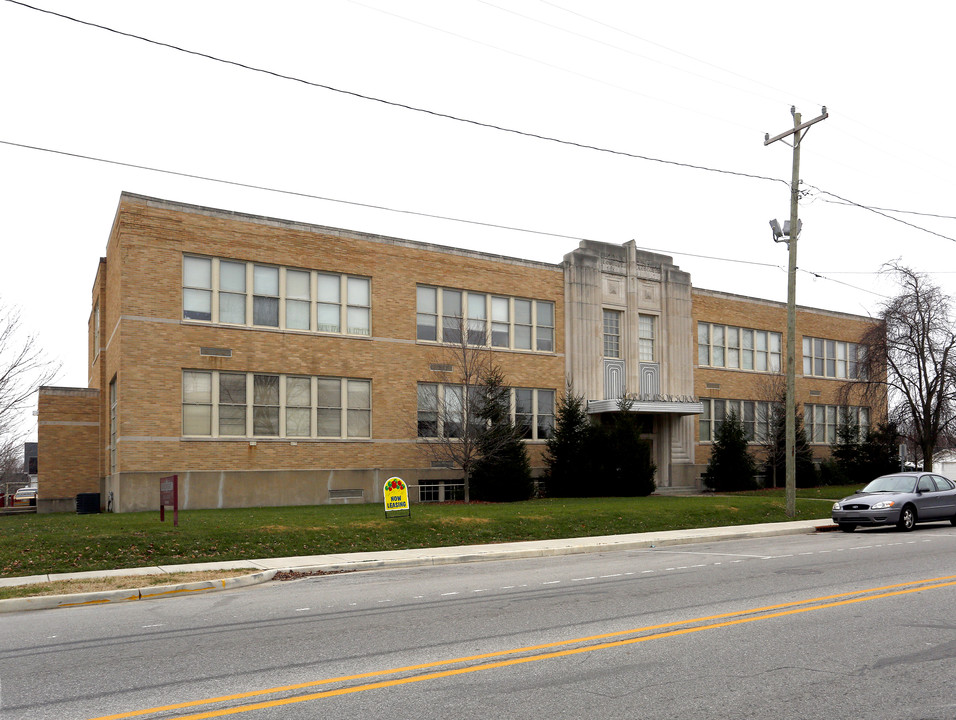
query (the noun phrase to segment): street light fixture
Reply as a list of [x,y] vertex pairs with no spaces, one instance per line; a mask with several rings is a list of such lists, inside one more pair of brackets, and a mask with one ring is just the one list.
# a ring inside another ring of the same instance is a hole
[[[775,219],[770,221],[770,224],[775,242],[789,242],[791,234],[790,231],[791,224],[789,220],[785,221],[782,230],[778,220]],[[799,236],[802,226],[802,220],[798,218],[797,225],[797,231],[796,235]]]

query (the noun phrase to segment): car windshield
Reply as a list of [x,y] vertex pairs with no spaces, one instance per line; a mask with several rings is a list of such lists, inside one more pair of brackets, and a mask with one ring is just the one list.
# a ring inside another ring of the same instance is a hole
[[893,492],[910,493],[914,491],[916,483],[916,478],[912,476],[898,475],[881,476],[874,480],[863,488],[862,492],[870,493],[879,492]]

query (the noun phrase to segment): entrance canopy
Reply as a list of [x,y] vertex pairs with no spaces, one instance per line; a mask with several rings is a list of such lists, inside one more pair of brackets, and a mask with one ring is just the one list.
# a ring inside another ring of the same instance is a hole
[[[655,395],[642,394],[629,396],[630,405],[629,412],[649,414],[700,415],[703,411],[703,404],[695,396]],[[620,399],[608,399],[606,400],[588,400],[587,405],[587,414],[596,414],[620,411]]]

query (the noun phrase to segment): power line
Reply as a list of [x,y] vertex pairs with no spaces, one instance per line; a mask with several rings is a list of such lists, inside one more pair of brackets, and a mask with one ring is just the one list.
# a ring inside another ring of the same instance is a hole
[[[737,264],[748,265],[775,269],[786,273],[786,269],[781,265],[777,264],[749,261],[731,258],[675,251],[668,249],[664,249],[644,247],[638,247],[638,249],[670,255],[676,255],[706,259]],[[852,285],[842,281],[827,277],[820,273],[797,267],[797,271],[810,275],[817,279],[827,280],[853,289],[862,292],[864,292],[885,298],[886,296],[867,289]]]
[[[941,219],[956,220],[956,216],[909,210],[905,210],[873,206],[862,206],[867,209],[902,214],[907,214]],[[839,205],[855,206],[856,204],[851,202],[832,200],[821,198],[822,202]]]
[[592,239],[562,234],[528,229],[474,220],[470,220],[428,213],[318,195],[299,191],[283,189],[173,170],[109,159],[4,140],[0,139],[0,144],[15,147],[123,167],[222,184],[231,186],[265,191],[299,197],[397,213],[506,230],[579,241]]
[[[601,241],[591,238],[454,217],[349,200],[249,183],[166,169],[140,164],[109,159],[0,139],[2,145],[105,164],[232,186],[269,192],[395,213],[523,233],[576,241]],[[673,251],[669,249],[643,247],[639,249],[671,255],[679,255],[752,266],[769,268],[785,271],[780,265],[724,257]],[[798,269],[815,277],[838,283],[856,290],[886,297],[876,293],[806,270]]]
[[945,235],[893,216],[886,213],[877,208],[864,205],[840,196],[832,192],[816,187],[812,185],[808,185],[808,187],[822,194],[828,195],[842,202],[842,204],[848,205],[863,209],[893,221],[952,242],[956,243],[956,238]]
[[203,52],[189,49],[106,26],[30,5],[19,0],[5,0],[10,3],[77,23],[158,46],[247,70],[364,100],[475,126],[581,149],[678,167],[722,174],[789,185],[786,180],[739,171],[735,171],[653,157],[559,138],[475,120],[372,96],[328,85],[222,58]]

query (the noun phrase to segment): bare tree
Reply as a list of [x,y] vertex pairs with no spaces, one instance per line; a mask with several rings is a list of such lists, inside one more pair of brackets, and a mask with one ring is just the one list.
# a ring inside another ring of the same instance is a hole
[[491,379],[504,377],[493,353],[488,347],[484,322],[470,323],[459,316],[443,327],[443,347],[438,349],[431,367],[441,373],[440,383],[419,383],[418,388],[418,415],[417,432],[421,445],[434,460],[445,465],[460,468],[463,474],[465,503],[470,502],[470,478],[477,462],[484,455],[495,452],[495,448],[481,443],[483,434],[487,431],[488,421],[483,411],[485,403],[492,401],[484,386]]
[[763,378],[758,390],[760,404],[756,411],[758,427],[765,428],[764,432],[757,435],[756,439],[761,449],[762,454],[760,460],[765,472],[769,474],[772,487],[777,488],[777,469],[784,466],[786,456],[785,439],[776,431],[785,421],[786,376],[778,371]]
[[22,319],[19,309],[0,304],[0,446],[9,447],[21,442],[25,431],[22,415],[39,387],[51,383],[59,372],[59,364],[48,360],[39,345],[36,335],[25,332],[22,326]]
[[860,379],[855,384],[873,405],[880,405],[887,394],[894,409],[888,414],[900,427],[910,429],[913,443],[921,452],[925,470],[931,470],[935,448],[940,441],[953,433],[956,414],[956,326],[953,319],[951,298],[921,273],[894,262],[883,267],[894,275],[900,287],[900,293],[885,303],[878,316],[882,322],[869,328],[861,338]]

